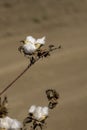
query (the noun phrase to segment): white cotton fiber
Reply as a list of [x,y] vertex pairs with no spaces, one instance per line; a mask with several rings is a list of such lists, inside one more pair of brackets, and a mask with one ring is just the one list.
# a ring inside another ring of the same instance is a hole
[[10,121],[11,121],[9,117],[4,117],[6,118],[0,118],[0,128],[2,128],[9,129],[10,127]]
[[22,128],[22,124],[18,121],[15,119],[13,119],[9,117],[4,117],[6,118],[0,118],[0,128],[11,129],[17,129]]
[[36,106],[34,105],[32,105],[29,110],[28,112],[30,113],[34,113],[36,109]]
[[11,129],[17,129],[22,128],[22,124],[18,121],[15,119],[14,118],[11,124]]
[[32,105],[29,110],[29,113],[33,113],[34,118],[37,120],[41,120],[45,118],[47,115],[48,117],[48,107],[44,106],[46,107],[37,106],[37,107],[34,105]]
[[42,116],[48,116],[48,107],[43,107],[42,110]]
[[26,39],[25,43],[26,41],[27,43],[30,42],[34,44],[36,41],[36,39],[31,36],[27,36]]
[[36,40],[36,43],[45,44],[45,36],[41,38]]
[[24,44],[23,49],[24,47],[25,52],[29,54],[32,54],[36,49],[35,45],[30,43],[31,44]]
[[42,117],[42,107],[38,106],[35,111],[34,114],[34,118],[38,120]]

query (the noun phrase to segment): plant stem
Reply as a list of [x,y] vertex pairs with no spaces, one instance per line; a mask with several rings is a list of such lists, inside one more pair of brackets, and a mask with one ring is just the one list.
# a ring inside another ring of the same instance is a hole
[[4,93],[11,87],[12,87],[12,86],[24,73],[33,65],[39,60],[47,54],[51,52],[52,51],[57,50],[55,49],[60,49],[60,45],[59,47],[53,48],[49,50],[45,51],[46,52],[42,54],[44,55],[41,55],[41,57],[39,57],[34,61],[35,62],[31,64],[31,63],[17,76],[13,81],[9,84],[0,92],[0,96]]

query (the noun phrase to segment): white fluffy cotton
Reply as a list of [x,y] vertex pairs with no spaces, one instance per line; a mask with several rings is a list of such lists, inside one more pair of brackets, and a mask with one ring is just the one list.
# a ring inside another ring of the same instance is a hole
[[6,118],[0,118],[0,128],[4,128],[9,129],[10,128],[10,124],[11,120],[9,117],[4,117]]
[[31,36],[27,36],[25,41],[26,43],[30,43],[30,42],[34,44],[36,41],[36,39]]
[[42,118],[48,116],[48,107],[44,107],[38,106],[37,107],[34,105],[32,105],[29,110],[29,113],[33,113],[33,115],[36,120],[39,120],[44,119]]
[[43,44],[45,44],[45,36],[41,38],[36,40],[36,43]]
[[4,117],[6,118],[0,118],[0,128],[11,129],[16,129],[14,130],[21,128],[22,128],[22,124],[18,121],[15,119],[13,119],[9,117]]
[[15,119],[14,118],[11,124],[11,129],[17,129],[22,128],[22,124],[18,121]]
[[43,107],[42,110],[42,115],[44,116],[48,116],[48,107]]
[[34,114],[34,118],[38,120],[42,117],[42,107],[38,106],[35,111]]
[[37,43],[41,44],[45,44],[45,36],[41,38],[37,39],[36,39],[31,36],[27,36],[25,42],[27,44],[32,43],[33,44],[37,44]]
[[23,46],[24,51],[28,54],[33,54],[40,46],[45,44],[45,36],[41,38],[37,39],[36,39],[31,36],[27,36],[25,40],[25,44]]
[[32,105],[29,110],[30,111],[28,112],[33,114],[35,112],[36,108],[36,106],[34,105]]
[[36,48],[34,44],[30,43],[31,44],[24,44],[23,49],[24,47],[25,52],[31,54],[36,50]]

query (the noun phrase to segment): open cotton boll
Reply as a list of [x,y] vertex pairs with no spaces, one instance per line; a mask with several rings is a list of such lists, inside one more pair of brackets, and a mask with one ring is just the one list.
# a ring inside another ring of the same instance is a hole
[[38,106],[35,111],[34,114],[34,118],[38,120],[42,117],[42,107]]
[[34,106],[33,104],[28,111],[28,112],[33,114],[35,112],[36,108],[35,104]]
[[27,36],[25,42],[25,43],[29,43],[30,42],[34,44],[36,41],[36,39],[31,36]]
[[36,43],[45,44],[45,36],[41,38],[36,40]]

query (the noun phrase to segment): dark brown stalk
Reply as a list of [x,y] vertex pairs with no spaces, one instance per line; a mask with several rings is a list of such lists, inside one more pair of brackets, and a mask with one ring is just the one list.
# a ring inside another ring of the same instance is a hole
[[59,47],[46,50],[45,53],[44,53],[39,57],[36,59],[35,59],[34,63],[31,64],[31,63],[17,76],[13,81],[9,84],[0,92],[0,96],[4,93],[11,87],[12,87],[12,85],[25,73],[28,69],[29,71],[29,68],[33,65],[39,60],[46,55],[49,55],[50,52],[56,50],[56,49],[60,49],[60,45]]

